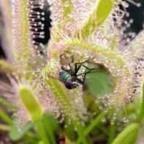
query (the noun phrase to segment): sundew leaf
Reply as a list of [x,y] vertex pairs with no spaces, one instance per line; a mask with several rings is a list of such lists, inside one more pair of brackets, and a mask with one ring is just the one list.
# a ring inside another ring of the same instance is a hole
[[113,144],[135,144],[137,137],[138,133],[139,125],[138,123],[134,123],[130,124],[116,137],[112,143]]
[[19,89],[19,94],[21,99],[33,122],[39,135],[43,141],[44,143],[45,144],[53,144],[55,143],[51,143],[51,142],[48,137],[47,134],[46,129],[45,131],[45,126],[44,126],[42,121],[43,111],[41,106],[39,102],[33,94],[32,90],[31,90],[25,86],[21,86]]
[[62,86],[58,80],[51,78],[50,77],[47,81],[47,83],[52,92],[58,101],[60,102],[61,106],[62,109],[65,115],[65,118],[69,120],[71,120],[72,123],[75,123],[75,127],[78,123],[79,125],[79,119],[76,111],[71,103],[71,100],[68,94],[66,89],[63,87]]
[[86,88],[89,92],[91,94],[94,96],[103,96],[103,95],[111,93],[113,91],[113,87],[114,85],[111,77],[112,77],[108,72],[102,69],[98,69],[100,70],[95,70],[94,72],[87,74],[86,79]]
[[14,53],[15,60],[21,67],[22,68],[26,70],[28,68],[29,70],[29,59],[31,58],[32,50],[32,44],[30,28],[30,22],[29,18],[30,8],[29,10],[30,4],[29,6],[30,2],[29,0],[24,0],[18,1],[20,0],[16,0],[14,1],[16,2],[12,3],[12,17],[13,21],[12,26],[14,30],[12,32],[12,38],[13,42],[12,46]]
[[80,32],[81,36],[84,38],[88,37],[95,29],[103,23],[108,16],[110,12],[112,9],[114,2],[114,0],[97,0],[95,5],[96,5],[95,9],[94,10],[87,20]]
[[[64,89],[66,88],[62,86],[58,80],[53,78],[49,78],[47,81],[48,86],[49,88],[52,92],[56,98],[57,100],[60,104],[61,109],[64,115],[65,120],[67,125],[72,125],[73,129],[75,129],[76,132],[80,137],[83,130],[84,126],[81,124],[81,120],[77,111],[73,105],[72,106],[71,99],[67,90],[68,89]],[[85,139],[82,141],[86,141]]]
[[32,91],[28,88],[25,86],[21,86],[19,89],[19,94],[22,101],[27,110],[31,117],[32,121],[36,121],[40,119],[43,113],[42,108],[39,103],[35,96],[34,96]]
[[81,61],[85,60],[89,58],[92,59],[91,62],[96,64],[99,63],[105,66],[109,71],[114,78],[114,84],[115,84],[113,93],[115,93],[116,94],[112,94],[113,104],[117,104],[116,103],[121,105],[123,103],[124,97],[126,97],[128,93],[129,81],[131,74],[126,64],[126,62],[124,58],[118,53],[109,49],[106,50],[105,48],[98,45],[91,44],[81,40],[77,39],[70,39],[72,40],[68,40],[64,43],[68,46],[68,49],[72,47],[73,49],[70,51],[74,54],[77,53],[75,54],[79,53],[81,60]]
[[69,39],[71,40],[67,40],[64,42],[70,49],[72,46],[73,50],[76,50],[78,46],[80,48],[78,49],[82,52],[86,50],[87,50],[91,51],[97,55],[105,57],[108,59],[111,59],[113,62],[114,63],[118,66],[116,67],[123,68],[125,65],[125,61],[121,55],[115,51],[109,50],[111,49],[107,49],[104,47],[99,46],[101,45],[95,45],[82,40],[76,39]]

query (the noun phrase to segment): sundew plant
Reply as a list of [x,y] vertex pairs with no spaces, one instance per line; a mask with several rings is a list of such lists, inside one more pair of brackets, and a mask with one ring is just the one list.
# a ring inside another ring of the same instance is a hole
[[0,41],[4,56],[0,60],[0,143],[9,144],[91,144],[144,144],[144,89],[143,85],[144,75],[144,52],[143,50],[144,40],[143,23],[141,28],[133,31],[131,29],[136,23],[137,19],[130,18],[129,7],[133,7],[143,14],[144,1],[134,0],[0,0]]

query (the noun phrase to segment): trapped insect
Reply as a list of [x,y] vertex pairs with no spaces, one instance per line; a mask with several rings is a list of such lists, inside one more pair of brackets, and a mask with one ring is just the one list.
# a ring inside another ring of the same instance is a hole
[[59,77],[60,81],[64,83],[65,87],[68,89],[72,89],[76,88],[80,85],[82,85],[82,87],[85,83],[85,79],[87,74],[90,73],[96,69],[94,68],[90,68],[87,66],[89,62],[89,60],[86,60],[82,62],[76,63],[75,64],[74,57],[74,56],[69,53],[62,53],[64,54],[60,55],[61,71],[59,73]]

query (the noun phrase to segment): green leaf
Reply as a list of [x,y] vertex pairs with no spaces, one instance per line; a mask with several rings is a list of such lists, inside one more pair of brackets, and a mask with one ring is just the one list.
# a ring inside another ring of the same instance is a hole
[[137,138],[139,126],[139,124],[135,123],[133,123],[129,125],[114,139],[115,140],[111,143],[114,144],[135,144]]
[[56,119],[55,120],[53,116],[48,114],[44,114],[39,120],[34,122],[34,123],[36,127],[37,131],[41,137],[43,141],[43,144],[56,144],[56,140],[55,137],[59,129],[58,121]]
[[138,114],[137,112],[138,116],[138,120],[141,121],[144,119],[144,85],[143,83],[142,88],[141,95],[139,99],[138,100],[138,105],[135,106],[137,106],[136,109],[138,106],[139,110],[138,108]]
[[98,69],[93,72],[88,74],[87,73],[86,80],[86,86],[89,93],[94,96],[103,96],[103,95],[111,93],[113,90],[114,84],[112,78],[112,76],[105,70],[107,69]]
[[56,133],[57,133],[59,128],[58,122],[55,118],[54,120],[54,117],[48,114],[47,114],[43,115],[43,116],[41,120],[45,129],[45,130],[47,134],[48,139],[49,137],[50,144],[55,144],[56,143],[55,139]]
[[43,141],[41,141],[37,144],[44,144]]
[[77,47],[79,47],[79,51],[84,51],[86,50],[91,51],[95,54],[101,57],[103,57],[107,58],[107,59],[112,61],[115,66],[116,64],[116,68],[119,69],[123,69],[125,68],[125,71],[128,73],[128,69],[126,68],[125,67],[126,67],[126,63],[122,56],[118,53],[115,51],[108,49],[104,48],[106,47],[101,47],[100,45],[96,45],[89,43],[88,43],[85,41],[77,39],[69,39],[71,40],[66,40],[65,43],[67,46],[68,47],[72,47],[74,52],[75,49],[77,52]]
[[[25,69],[26,68],[29,67],[28,62],[31,56],[31,50],[32,46],[31,45],[30,28],[29,11],[29,0],[20,0],[22,1],[17,1],[14,5],[13,9],[17,9],[17,12],[12,14],[15,22],[15,26],[14,31],[12,37],[12,39],[16,40],[16,44],[14,45],[15,47],[16,53],[15,57],[19,64],[22,64],[23,68],[26,65]],[[25,61],[25,65],[24,64]],[[24,20],[26,21],[23,21]]]
[[64,130],[68,138],[73,141],[75,140],[77,135],[74,128],[73,129],[73,125],[70,124],[66,126]]
[[116,134],[116,124],[111,124],[113,125],[110,125],[108,133],[108,144],[111,144]]
[[77,144],[81,144],[82,140],[89,135],[89,133],[93,130],[98,126],[100,122],[102,122],[103,119],[106,113],[102,112],[104,113],[100,113],[95,119],[93,119],[90,123],[83,131],[77,142]]
[[108,16],[113,6],[114,2],[114,0],[96,0],[96,4],[95,4],[96,6],[93,12],[89,17],[86,22],[80,33],[83,38],[87,37],[94,32],[95,29],[103,23]]
[[32,90],[29,90],[31,89],[25,86],[21,86],[19,90],[19,94],[22,101],[27,110],[30,115],[33,122],[36,128],[37,132],[43,141],[44,144],[52,144],[47,135],[47,133],[44,125],[43,124],[42,119],[43,113],[42,108],[39,102],[36,97],[35,95],[34,97]]
[[12,121],[8,114],[4,111],[0,109],[0,120],[10,125],[12,124]]
[[22,139],[24,135],[33,127],[32,123],[28,123],[26,126],[21,129],[19,129],[16,125],[15,123],[11,128],[9,136],[10,136],[11,140],[16,141],[21,139],[21,137]]
[[47,83],[49,87],[53,93],[55,97],[60,103],[62,108],[65,115],[65,119],[67,119],[71,120],[71,122],[75,124],[76,128],[78,124],[79,126],[80,120],[79,122],[80,118],[79,119],[78,114],[74,107],[71,103],[71,100],[68,93],[67,89],[61,85],[61,83],[56,79],[49,78],[47,81]]
[[32,119],[32,121],[36,121],[40,119],[43,113],[42,108],[37,99],[36,100],[36,96],[34,96],[32,91],[30,90],[31,89],[25,86],[21,86],[19,90],[19,94],[21,99],[23,103],[30,115]]

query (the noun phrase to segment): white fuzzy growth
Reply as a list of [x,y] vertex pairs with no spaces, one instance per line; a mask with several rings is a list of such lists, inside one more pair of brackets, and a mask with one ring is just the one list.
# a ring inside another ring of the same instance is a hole
[[[80,28],[84,23],[88,17],[92,12],[95,6],[96,0],[72,0],[73,5],[74,7],[74,11],[72,12],[72,16],[74,19],[74,20],[76,23],[77,28]],[[74,24],[73,26],[75,26]]]
[[[73,10],[71,14],[68,16],[72,18],[72,22],[71,22],[66,26],[68,31],[75,31],[80,28],[82,24],[84,24],[85,21],[88,17],[94,8],[95,4],[94,5],[95,1],[96,0],[71,0],[73,8]],[[63,9],[61,0],[48,0],[49,6],[50,4],[51,16],[52,22],[52,26],[55,27],[55,25],[60,24],[62,23],[64,19],[63,14]]]
[[55,24],[61,23],[62,19],[62,9],[61,0],[47,0],[50,6],[51,15],[52,23],[53,27]]
[[[14,0],[12,4],[12,48],[14,48],[14,51],[17,56],[19,55],[19,52],[22,56],[25,50],[25,52],[27,52],[31,50],[30,48],[32,47],[31,43],[31,39],[29,29],[29,4],[27,0],[25,2],[25,4],[24,1]],[[22,4],[24,3],[24,5]]]
[[18,38],[17,40],[18,36],[20,39],[20,34],[18,34],[18,29],[16,29],[20,27],[19,23],[18,23],[16,18],[19,17],[19,13],[18,6],[19,8],[18,1],[16,0],[12,0],[12,31],[13,37],[14,37],[12,41],[13,45],[13,46],[16,50],[17,47],[20,47],[20,45],[17,45],[20,43],[17,43]]

